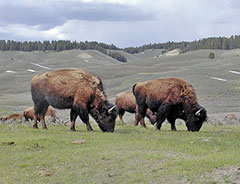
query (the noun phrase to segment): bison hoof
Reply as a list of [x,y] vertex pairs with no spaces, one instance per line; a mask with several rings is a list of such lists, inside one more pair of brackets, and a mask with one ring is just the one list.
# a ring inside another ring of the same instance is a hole
[[76,129],[75,128],[71,128],[71,131],[76,131]]
[[38,126],[37,125],[33,125],[33,128],[38,129]]
[[142,127],[147,128],[145,124],[143,126],[141,123]]

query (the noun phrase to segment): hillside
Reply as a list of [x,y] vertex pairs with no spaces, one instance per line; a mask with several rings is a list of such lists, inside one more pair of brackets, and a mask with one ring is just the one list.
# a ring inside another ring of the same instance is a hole
[[[188,81],[192,84],[196,91],[199,103],[207,109],[209,116],[216,114],[223,114],[233,112],[240,112],[239,104],[240,86],[239,74],[240,70],[240,50],[201,50],[193,51],[182,54],[171,54],[166,53],[162,54],[162,50],[158,49],[152,49],[136,54],[130,54],[123,51],[116,51],[126,56],[128,63],[121,63],[106,55],[97,51],[91,50],[74,50],[58,52],[48,51],[50,52],[42,52],[36,51],[32,52],[12,51],[0,51],[0,79],[1,83],[0,88],[0,115],[13,112],[20,111],[27,107],[32,105],[30,90],[30,81],[33,76],[47,71],[62,68],[69,68],[73,67],[85,69],[97,75],[102,79],[106,93],[110,101],[114,102],[115,95],[121,91],[130,90],[134,83],[160,77],[169,77],[173,76],[182,78]],[[215,59],[208,59],[209,52],[215,52]],[[70,118],[67,115],[66,119]]]

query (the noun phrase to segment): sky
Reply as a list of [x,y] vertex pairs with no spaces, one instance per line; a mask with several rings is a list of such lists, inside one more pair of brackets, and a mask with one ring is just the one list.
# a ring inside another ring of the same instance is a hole
[[240,35],[240,0],[44,0],[0,0],[0,40],[30,41],[59,40],[84,41],[97,41],[115,45],[122,48],[133,46],[139,46],[151,43],[162,43],[170,41],[191,41],[198,40],[203,38],[223,36],[228,37],[232,35]]

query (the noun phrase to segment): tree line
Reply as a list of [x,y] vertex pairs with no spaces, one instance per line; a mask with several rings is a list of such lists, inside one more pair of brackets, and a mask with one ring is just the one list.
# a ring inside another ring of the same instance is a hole
[[197,41],[188,42],[184,41],[180,42],[171,42],[150,44],[145,45],[138,47],[131,47],[122,49],[126,52],[133,54],[143,52],[144,50],[151,49],[158,49],[171,50],[179,48],[183,52],[191,51],[201,49],[217,49],[228,50],[233,49],[240,48],[240,35],[235,35],[237,36],[231,36],[230,38],[224,37],[213,37],[201,39]]
[[6,41],[4,40],[0,40],[0,50],[3,51],[23,51],[27,52],[36,51],[55,51],[60,52],[60,51],[77,49],[84,50],[96,50],[122,62],[127,62],[127,58],[119,53],[118,52],[110,51],[108,50],[121,50],[112,44],[110,45],[103,43],[99,43],[95,41],[90,42],[88,41],[82,42],[70,41],[66,40],[50,41],[42,41],[44,42],[38,41],[25,41],[23,42],[10,40]]
[[240,48],[240,35],[236,35],[228,38],[226,37],[213,37],[201,39],[197,41],[188,42],[184,41],[180,42],[173,42],[159,43],[149,44],[138,47],[128,47],[123,49],[119,48],[112,44],[111,45],[94,41],[88,42],[90,41],[80,42],[63,40],[53,41],[22,41],[24,42],[10,40],[6,41],[4,40],[0,40],[0,51],[24,51],[28,52],[35,51],[55,51],[60,52],[60,51],[76,49],[85,50],[96,50],[101,52],[119,61],[123,62],[127,62],[127,58],[123,55],[115,51],[122,50],[128,53],[134,54],[142,52],[148,49],[162,49],[166,51],[172,50],[177,48],[181,50],[181,52],[185,52],[190,51],[201,49],[219,49],[228,50],[238,48]]

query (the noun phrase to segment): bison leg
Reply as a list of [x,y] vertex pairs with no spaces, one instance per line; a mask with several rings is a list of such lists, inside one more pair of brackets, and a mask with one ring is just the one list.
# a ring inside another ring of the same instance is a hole
[[34,121],[33,128],[37,128],[36,129],[38,128],[37,121],[37,115],[34,115]]
[[157,115],[157,120],[156,118],[157,122],[156,129],[159,130],[160,130],[160,129],[162,125],[162,124],[166,118],[168,114],[170,111],[170,106],[166,104],[162,105],[161,105],[158,110]]
[[134,126],[138,126],[139,121],[140,121],[138,113],[138,105],[136,105],[135,114],[135,119]]
[[54,123],[56,123],[57,120],[56,117],[51,116],[51,121]]
[[60,124],[61,123],[61,119],[60,118],[56,116],[55,118],[54,116],[53,122],[55,123],[59,123]]
[[[146,127],[144,119],[146,114],[147,106],[145,105],[141,105],[143,106],[138,106],[137,110],[138,114],[137,112],[138,116],[138,121],[140,121],[140,123],[143,127],[147,128]],[[138,125],[138,122],[137,123]]]
[[139,120],[140,122],[137,110],[135,113],[135,119],[134,126],[138,126]]
[[167,117],[168,122],[171,124],[171,130],[173,131],[177,131],[176,127],[175,126],[175,121],[176,119],[171,117]]
[[28,120],[27,116],[24,115],[25,121],[29,122],[29,118]]
[[89,119],[88,110],[84,108],[81,108],[80,111],[79,115],[81,119],[86,125],[88,131],[93,131],[93,130],[89,122]]
[[71,125],[71,129],[72,131],[76,131],[75,126],[75,122],[78,115],[73,109],[71,109],[70,114]]
[[140,122],[141,125],[146,128],[145,122],[143,117],[141,121],[139,118],[138,112],[136,109],[135,115],[135,119],[134,126],[138,126],[139,122]]
[[156,115],[154,115],[154,113],[149,109],[147,109],[146,115],[147,117],[150,121],[153,126],[156,122]]
[[119,117],[121,122],[123,123],[121,124],[124,124],[123,117],[123,116],[125,112],[126,111],[122,109],[121,108],[118,112]]
[[40,121],[42,125],[43,130],[44,129],[48,129],[47,128],[45,121],[44,115],[40,115]]
[[140,123],[145,129],[146,127],[146,125],[143,117],[140,121]]
[[90,124],[89,121],[89,117],[87,111],[83,111],[85,112],[80,113],[80,115],[79,115],[81,119],[83,122],[84,124],[85,122],[88,131],[93,131],[93,129]]
[[42,111],[39,116],[41,124],[42,124],[42,128],[44,129],[48,129],[47,128],[45,121],[45,115],[47,111],[48,107],[48,105],[46,106],[42,109]]
[[39,118],[42,125],[43,130],[44,129],[48,129],[47,128],[45,121],[45,115],[47,111],[49,104],[45,101],[40,102],[42,103],[34,104],[34,123],[33,127],[36,128],[38,128],[37,123],[37,121]]

